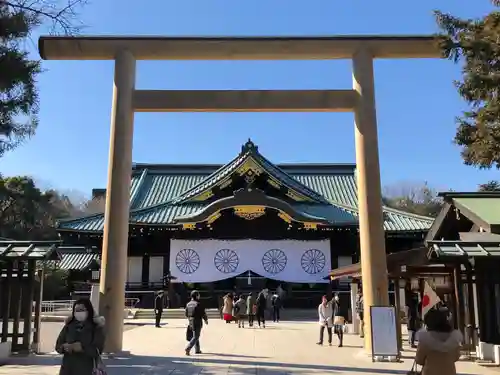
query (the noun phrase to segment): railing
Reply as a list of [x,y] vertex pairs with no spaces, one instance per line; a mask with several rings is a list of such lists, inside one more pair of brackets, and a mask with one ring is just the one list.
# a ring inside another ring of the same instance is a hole
[[41,312],[44,313],[49,313],[64,312],[71,311],[74,303],[74,301],[70,300],[54,300],[52,301],[42,301],[41,306]]
[[[43,301],[41,304],[41,313],[61,313],[73,311],[72,310],[75,300],[55,300],[53,301]],[[132,309],[136,307],[139,302],[139,298],[125,298],[125,309]]]

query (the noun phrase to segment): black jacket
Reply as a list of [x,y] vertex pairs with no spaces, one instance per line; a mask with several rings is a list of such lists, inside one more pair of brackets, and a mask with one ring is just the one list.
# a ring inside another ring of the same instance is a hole
[[333,317],[338,316],[342,317],[345,319],[347,319],[347,315],[348,315],[346,310],[344,304],[340,303],[340,301],[336,301],[334,300],[332,301],[333,311]]
[[207,322],[207,317],[205,309],[200,302],[195,300],[191,300],[191,301],[187,303],[185,310],[185,315],[188,319],[190,324],[201,327],[203,325],[203,321]]
[[279,295],[273,295],[272,300],[272,306],[275,308],[281,308],[281,299]]
[[155,299],[154,306],[155,310],[162,311],[164,307],[164,303],[163,296],[158,295]]
[[262,312],[266,310],[267,304],[267,300],[264,294],[261,291],[257,297],[256,301],[257,309],[258,311]]

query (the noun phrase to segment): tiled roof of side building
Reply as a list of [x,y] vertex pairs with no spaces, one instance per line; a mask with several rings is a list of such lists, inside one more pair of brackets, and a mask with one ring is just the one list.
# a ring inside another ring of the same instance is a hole
[[[427,231],[431,226],[434,220],[433,218],[410,213],[405,212],[387,207],[383,207],[384,229],[389,232],[394,231]],[[348,206],[337,204],[340,207],[350,212],[358,218],[359,214],[357,207]]]

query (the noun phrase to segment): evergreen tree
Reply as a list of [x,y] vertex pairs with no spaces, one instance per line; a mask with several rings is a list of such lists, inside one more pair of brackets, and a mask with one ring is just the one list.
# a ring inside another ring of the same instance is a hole
[[78,26],[75,26],[76,10],[86,1],[82,0],[66,0],[68,3],[61,3],[57,0],[0,0],[0,157],[7,151],[12,149],[34,134],[38,125],[38,113],[39,107],[36,83],[37,76],[41,71],[40,61],[30,59],[26,46],[26,42],[37,27],[48,24],[50,31],[71,34],[78,30]]
[[495,9],[484,17],[477,19],[464,19],[437,11],[435,12],[438,24],[442,33],[439,37],[439,43],[445,57],[462,64],[462,80],[455,82],[459,94],[469,105],[469,110],[457,118],[457,130],[454,142],[463,148],[461,153],[465,164],[483,168],[500,167],[500,13],[497,9],[500,5],[500,0],[494,0]]
[[478,190],[482,192],[500,191],[500,181],[491,180],[484,184],[480,184]]

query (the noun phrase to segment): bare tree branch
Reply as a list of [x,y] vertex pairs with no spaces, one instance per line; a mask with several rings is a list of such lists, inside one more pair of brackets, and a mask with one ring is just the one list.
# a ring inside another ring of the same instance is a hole
[[435,217],[439,212],[442,205],[442,201],[437,195],[437,190],[429,186],[427,182],[422,183],[408,182],[401,182],[403,183],[394,184],[383,189],[384,204],[390,207],[408,212],[425,216]]
[[39,26],[46,21],[50,22],[49,32],[55,34],[62,33],[68,35],[73,35],[79,32],[84,26],[78,17],[79,13],[83,6],[88,5],[88,0],[67,0],[63,1],[59,0],[10,0],[3,3],[14,12],[21,12],[28,16],[31,21],[33,26]]

